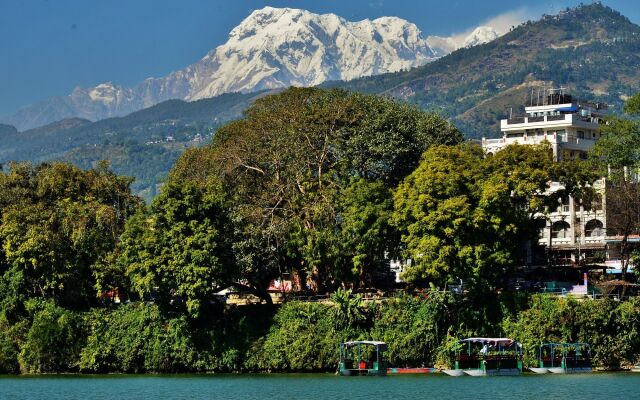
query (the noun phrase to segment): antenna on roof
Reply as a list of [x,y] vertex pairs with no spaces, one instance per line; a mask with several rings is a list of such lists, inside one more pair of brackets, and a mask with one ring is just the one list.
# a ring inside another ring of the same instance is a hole
[[533,106],[533,93],[534,89],[532,86],[531,90],[530,101],[530,105]]

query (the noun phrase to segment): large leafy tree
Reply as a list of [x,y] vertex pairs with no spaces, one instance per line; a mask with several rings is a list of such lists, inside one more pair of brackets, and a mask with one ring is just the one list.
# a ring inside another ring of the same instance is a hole
[[232,228],[226,208],[224,194],[215,187],[203,187],[193,183],[181,185],[172,183],[165,186],[148,211],[139,213],[129,220],[122,238],[122,251],[119,261],[125,269],[133,287],[142,297],[154,296],[162,306],[185,310],[196,317],[217,291],[229,287],[237,278],[236,264],[232,251]]
[[623,277],[626,275],[632,255],[635,249],[631,246],[629,240],[629,236],[640,234],[640,121],[630,117],[640,115],[640,93],[629,99],[625,106],[625,111],[630,115],[624,116],[610,117],[602,129],[602,137],[596,144],[590,155],[596,170],[600,172],[601,176],[606,176],[606,193],[607,235],[620,237],[619,250]]
[[[278,95],[262,98],[246,111],[246,118],[228,124],[219,130],[210,146],[189,152],[179,160],[170,177],[170,181],[184,182],[189,181],[207,182],[213,179],[220,179],[233,204],[232,212],[237,240],[234,245],[240,268],[255,288],[267,285],[270,279],[283,272],[299,272],[307,277],[307,285],[317,290],[350,280],[359,281],[383,260],[382,242],[392,245],[390,238],[379,238],[380,242],[372,246],[353,243],[357,234],[364,233],[369,241],[378,232],[383,235],[388,231],[381,224],[382,215],[388,207],[389,190],[417,165],[422,152],[433,144],[456,144],[462,140],[460,132],[440,117],[425,113],[412,106],[377,97],[354,94],[339,90],[302,89],[292,88]],[[370,210],[354,211],[361,201],[373,201]],[[350,240],[354,247],[345,252],[345,244]]]
[[482,154],[478,151],[466,151],[460,147],[436,146],[426,151],[420,164],[400,185],[394,195],[395,206],[394,221],[402,233],[402,240],[406,248],[406,256],[412,260],[411,266],[406,270],[404,278],[410,282],[432,282],[438,285],[444,285],[451,279],[467,279],[480,275],[485,264],[489,263],[492,252],[482,237],[483,227],[478,224],[476,212],[478,208],[481,171],[479,167],[482,161]]
[[63,306],[80,307],[92,304],[96,298],[96,294],[114,287],[117,283],[108,271],[108,260],[118,241],[126,220],[141,205],[141,200],[132,194],[129,189],[131,179],[115,175],[104,163],[92,170],[82,170],[68,164],[54,163],[35,166],[30,164],[11,164],[7,173],[0,173],[0,240],[2,247],[0,254],[0,288],[5,305],[9,309],[15,308],[28,297],[38,297],[51,298]]
[[393,200],[389,189],[381,181],[368,181],[361,178],[353,181],[344,189],[339,203],[341,220],[340,225],[340,232],[337,236],[341,246],[343,258],[348,268],[343,269],[347,275],[344,280],[363,284],[370,283],[377,268],[385,263],[388,258],[396,255],[399,240],[397,231],[391,222],[391,218],[393,210]]
[[[545,215],[558,195],[579,193],[590,182],[591,176],[578,167],[568,170],[555,164],[548,146],[509,146],[493,156],[485,156],[479,147],[470,145],[458,146],[435,146],[426,151],[418,168],[402,182],[394,194],[395,209],[393,219],[401,233],[405,255],[412,260],[405,273],[405,279],[415,283],[432,283],[438,286],[463,280],[474,289],[485,289],[496,285],[505,272],[520,262],[524,243],[535,240],[544,222]],[[552,180],[562,182],[565,189],[552,193],[548,192]]]

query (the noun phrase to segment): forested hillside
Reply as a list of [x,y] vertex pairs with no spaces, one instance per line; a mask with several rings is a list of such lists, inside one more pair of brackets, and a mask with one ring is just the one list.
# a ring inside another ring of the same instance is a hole
[[[325,85],[370,94],[380,94],[413,103],[426,110],[435,111],[452,121],[467,138],[499,136],[499,120],[507,116],[511,107],[516,112],[522,107],[534,88],[563,86],[576,97],[609,103],[614,113],[620,112],[623,101],[640,89],[640,27],[610,8],[596,3],[582,6],[515,27],[507,34],[487,44],[461,49],[425,66],[402,72],[381,75],[344,82],[332,82]],[[121,118],[112,118],[92,123],[80,119],[66,120],[20,133],[10,126],[0,126],[3,143],[0,147],[0,164],[12,160],[42,161],[60,159],[88,168],[101,159],[109,160],[117,173],[134,176],[133,190],[147,199],[153,198],[174,161],[186,148],[208,143],[221,123],[239,117],[254,100],[265,93],[229,94],[194,102],[171,100]]]
[[194,102],[170,100],[121,118],[111,118],[95,122],[77,118],[60,121],[42,127],[20,132],[5,125],[6,129],[0,129],[3,141],[0,151],[0,163],[25,160],[36,162],[55,160],[69,161],[83,168],[91,168],[101,160],[108,160],[116,173],[134,177],[133,190],[147,199],[154,197],[157,189],[176,159],[186,148],[207,144],[215,131],[222,123],[241,115],[244,109],[262,93],[242,94],[233,93]]
[[331,82],[328,86],[337,86],[361,92],[387,95],[414,103],[425,109],[435,110],[452,119],[468,138],[499,135],[499,119],[507,116],[511,106],[516,111],[529,97],[531,88],[563,86],[579,98],[610,103],[614,112],[620,111],[623,101],[640,88],[640,27],[614,10],[599,3],[595,3],[565,10],[557,15],[545,16],[537,21],[524,23],[503,36],[487,44],[459,50],[430,64],[404,72],[358,79],[348,82]]

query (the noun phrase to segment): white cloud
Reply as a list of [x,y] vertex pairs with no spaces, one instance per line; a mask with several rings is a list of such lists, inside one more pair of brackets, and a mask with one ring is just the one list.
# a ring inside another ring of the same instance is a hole
[[526,8],[522,8],[515,10],[504,13],[490,19],[482,24],[483,25],[492,27],[501,34],[507,33],[512,27],[516,26],[529,19],[533,18],[535,13],[532,12]]
[[[486,26],[494,28],[498,33],[500,35],[507,33],[512,27],[517,26],[523,22],[541,15],[525,7],[524,7],[515,10],[509,11],[491,18],[483,22],[478,26]],[[463,40],[473,32],[476,27],[473,27],[462,32],[451,35],[451,38],[457,42],[465,41]]]

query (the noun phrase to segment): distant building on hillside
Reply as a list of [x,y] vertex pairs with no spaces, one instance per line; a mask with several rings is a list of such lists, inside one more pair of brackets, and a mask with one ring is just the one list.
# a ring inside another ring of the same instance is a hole
[[[546,142],[550,144],[555,161],[578,159],[586,159],[589,151],[600,137],[600,128],[607,111],[606,104],[579,101],[564,93],[563,89],[537,91],[532,90],[530,100],[524,109],[525,114],[516,116],[511,112],[508,119],[501,120],[502,137],[498,139],[482,139],[482,147],[487,154],[493,154],[511,144],[530,145]],[[529,247],[524,264],[531,266],[541,266],[550,264],[555,267],[571,267],[583,269],[595,268],[600,269],[620,267],[614,237],[607,237],[607,220],[605,186],[605,178],[593,183],[597,193],[596,198],[588,203],[570,196],[563,198],[554,211],[550,213],[546,226],[535,245]],[[559,183],[553,182],[549,190],[555,191],[563,189]]]

